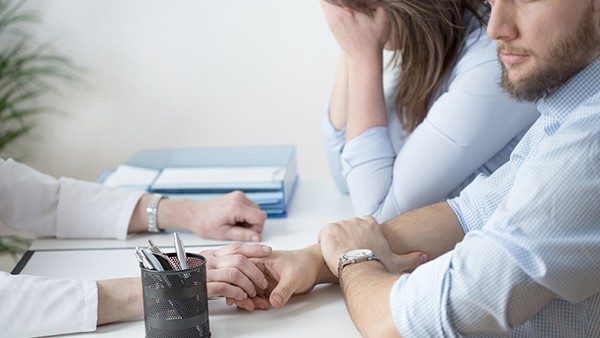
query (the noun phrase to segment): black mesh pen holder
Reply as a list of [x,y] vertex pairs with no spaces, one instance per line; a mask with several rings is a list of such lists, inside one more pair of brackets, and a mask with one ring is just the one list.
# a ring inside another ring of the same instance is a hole
[[211,337],[208,314],[208,299],[206,281],[206,260],[202,255],[187,253],[187,263],[189,268],[185,270],[179,270],[179,262],[175,253],[166,253],[174,270],[159,271],[147,269],[141,266],[141,273],[143,289],[143,298],[146,338],[179,337]]

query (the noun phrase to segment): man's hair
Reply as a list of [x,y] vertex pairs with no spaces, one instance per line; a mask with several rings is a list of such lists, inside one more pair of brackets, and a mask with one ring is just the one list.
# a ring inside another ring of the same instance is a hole
[[401,120],[406,131],[411,132],[425,119],[428,110],[436,93],[455,65],[467,34],[466,28],[470,20],[466,20],[465,14],[469,12],[482,24],[486,21],[483,15],[487,11],[483,2],[479,0],[326,0],[334,5],[351,8],[372,17],[375,8],[381,7],[388,13],[391,22],[390,41],[397,51],[392,59],[392,64],[401,67],[401,75],[395,90],[395,109]]

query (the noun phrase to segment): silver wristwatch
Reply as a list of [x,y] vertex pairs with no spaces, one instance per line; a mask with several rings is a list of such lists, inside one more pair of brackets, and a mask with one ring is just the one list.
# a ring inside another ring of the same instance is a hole
[[345,266],[352,264],[369,261],[373,261],[373,260],[381,262],[380,258],[371,250],[367,249],[357,249],[355,250],[351,250],[343,254],[340,258],[338,264],[338,277],[340,277],[341,273]]
[[158,224],[158,205],[161,200],[167,198],[166,196],[159,194],[152,194],[146,208],[146,211],[148,223],[148,232],[152,233],[156,233],[164,230],[163,229],[159,229]]

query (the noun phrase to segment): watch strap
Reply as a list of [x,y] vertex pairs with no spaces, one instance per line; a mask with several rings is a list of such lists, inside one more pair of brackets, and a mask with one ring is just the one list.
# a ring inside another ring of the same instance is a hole
[[161,200],[168,198],[161,194],[152,194],[148,203],[146,210],[148,225],[148,232],[153,233],[164,231],[164,229],[160,229],[158,225],[158,206]]

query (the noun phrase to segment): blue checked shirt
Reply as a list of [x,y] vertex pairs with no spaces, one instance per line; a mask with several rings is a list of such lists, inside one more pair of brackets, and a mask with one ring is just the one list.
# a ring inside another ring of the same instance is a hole
[[508,163],[488,177],[480,176],[456,198],[448,201],[458,217],[466,234],[464,239],[455,249],[403,276],[395,283],[390,298],[394,322],[403,337],[465,337],[476,336],[505,337],[600,337],[600,59],[596,59],[549,98],[539,102],[538,108],[542,114],[515,149]]

